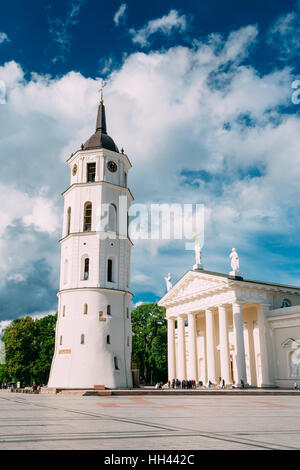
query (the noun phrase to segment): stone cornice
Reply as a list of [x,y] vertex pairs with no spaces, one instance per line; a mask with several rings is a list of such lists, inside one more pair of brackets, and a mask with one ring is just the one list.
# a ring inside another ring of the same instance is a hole
[[65,161],[70,165],[71,165],[74,160],[79,157],[83,157],[88,156],[95,155],[96,157],[101,156],[110,156],[116,158],[121,158],[126,160],[129,167],[130,167],[131,169],[132,165],[128,157],[125,153],[116,152],[106,149],[99,148],[99,149],[82,150],[78,150]]
[[215,295],[210,295],[204,298],[200,295],[194,298],[187,301],[170,304],[166,305],[167,310],[166,317],[169,318],[176,317],[179,315],[187,315],[187,313],[199,313],[202,311],[216,307],[218,305],[233,304],[231,303],[236,302],[236,298],[234,292],[229,290],[228,292],[222,292],[213,294]]
[[116,233],[114,237],[106,236],[100,236],[102,235],[110,233],[111,232],[99,231],[83,231],[81,232],[72,232],[66,236],[59,240],[60,243],[64,241],[69,238],[80,236],[87,236],[96,235],[98,234],[100,239],[103,240],[107,239],[114,240],[127,240],[132,247],[133,243],[130,239],[130,238]]
[[74,183],[68,187],[65,191],[60,194],[64,197],[69,191],[75,187],[92,187],[105,185],[110,186],[121,191],[121,190],[125,190],[128,194],[131,201],[131,203],[134,199],[134,198],[129,188],[124,186],[119,185],[109,182],[103,180],[103,181],[88,182],[78,183]]
[[197,270],[199,271],[188,271],[164,296],[158,303],[159,306],[169,307],[181,304],[187,304],[196,299],[200,299],[223,292],[231,292],[232,297],[238,301],[244,303],[257,303],[268,304],[268,293],[273,292],[277,292],[292,293],[300,295],[300,288],[275,284],[270,284],[257,282],[232,279],[227,275],[208,272]]
[[[283,316],[270,317],[267,319],[272,329],[279,328],[289,327],[300,326],[300,311],[299,312],[298,314],[285,315]],[[299,310],[300,310],[300,306],[299,305]]]
[[129,291],[127,291],[119,289],[108,288],[102,287],[77,287],[75,288],[70,288],[62,289],[59,291],[57,293],[58,297],[61,293],[66,292],[70,292],[82,290],[83,291],[106,291],[114,292],[112,293],[118,292],[122,294],[129,295],[132,299],[134,296],[134,294]]

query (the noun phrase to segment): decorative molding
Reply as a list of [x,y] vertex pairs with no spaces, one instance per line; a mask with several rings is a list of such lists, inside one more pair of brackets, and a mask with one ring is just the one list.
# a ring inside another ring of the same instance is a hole
[[300,346],[300,340],[299,340],[292,338],[287,338],[281,345],[282,347],[286,349],[295,350],[299,348]]
[[[204,272],[188,271],[181,279],[158,303],[158,304],[167,308],[179,305],[186,305],[197,299],[203,302],[198,310],[209,307],[217,306],[235,301],[243,303],[262,304],[270,304],[272,292],[291,292],[293,288],[282,286],[263,284],[253,282],[229,280],[227,277],[210,274]],[[218,296],[221,294],[225,295],[223,299],[219,297],[217,303],[211,302],[212,296]],[[300,294],[299,289],[296,288],[292,291],[296,294]],[[188,307],[191,311],[197,309]]]
[[91,161],[96,159],[100,156],[98,155],[92,154],[85,157],[86,162],[87,161]]
[[270,326],[272,329],[283,328],[291,327],[300,326],[300,315],[299,318],[286,319],[278,320],[274,321],[276,320],[267,319],[270,321],[270,325]]

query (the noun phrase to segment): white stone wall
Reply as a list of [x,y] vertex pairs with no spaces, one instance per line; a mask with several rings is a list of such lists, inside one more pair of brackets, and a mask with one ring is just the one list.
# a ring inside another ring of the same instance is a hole
[[[52,369],[48,387],[75,388],[91,388],[95,385],[104,385],[110,388],[121,387],[131,387],[131,348],[132,338],[130,318],[127,318],[127,307],[130,312],[130,296],[125,293],[86,288],[63,291],[59,294],[59,308],[56,334],[55,351]],[[115,369],[113,357],[117,357],[119,370]],[[111,316],[107,315],[107,305],[111,305]],[[87,314],[84,314],[84,303],[88,306]],[[81,334],[85,337],[84,344],[81,344]],[[107,335],[110,335],[110,344],[107,344]],[[103,316],[100,322],[99,312],[103,312]]]
[[270,312],[269,323],[272,335],[273,348],[275,368],[275,380],[277,385],[281,387],[292,387],[295,382],[300,385],[300,305],[287,308],[276,309]]

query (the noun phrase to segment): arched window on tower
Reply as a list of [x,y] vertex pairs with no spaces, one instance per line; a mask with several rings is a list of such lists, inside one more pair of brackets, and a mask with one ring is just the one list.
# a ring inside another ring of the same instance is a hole
[[84,261],[84,267],[83,280],[88,280],[89,278],[89,258],[85,258]]
[[114,365],[116,370],[119,370],[118,361],[117,357],[115,355],[114,360]]
[[69,207],[67,213],[67,235],[71,234],[70,233],[71,221],[71,207]]
[[86,231],[91,231],[92,225],[92,203],[90,202],[86,202],[84,206],[84,225],[83,230]]
[[109,282],[113,282],[113,276],[112,278],[113,272],[113,263],[112,259],[108,259],[107,264],[107,281]]
[[85,344],[85,335],[83,334],[81,334],[81,344]]
[[107,305],[107,315],[110,316],[111,316],[111,305]]
[[108,227],[108,231],[115,232],[117,232],[117,208],[115,204],[111,203],[109,206],[109,214]]
[[88,313],[88,305],[86,304],[84,304],[84,309],[83,313],[86,314]]

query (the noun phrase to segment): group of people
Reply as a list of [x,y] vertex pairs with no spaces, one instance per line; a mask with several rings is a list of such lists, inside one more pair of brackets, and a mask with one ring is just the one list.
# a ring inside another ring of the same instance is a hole
[[32,385],[31,392],[31,393],[35,393],[36,394],[40,393],[41,389],[41,386],[40,385],[36,385],[38,384],[34,381]]
[[[13,383],[9,381],[5,383],[1,383],[1,389],[8,390],[12,392],[14,392],[16,388],[17,389],[21,388],[21,383],[19,382],[18,381],[16,385],[14,381]],[[31,387],[25,387],[24,391],[25,390],[30,391],[28,392],[33,393],[37,394],[40,393],[41,389],[41,386],[36,383],[34,380]]]
[[171,382],[169,379],[167,383],[168,387],[173,389],[175,388],[190,389],[195,389],[196,387],[196,381],[194,380],[184,380],[180,381],[179,379],[173,379]]
[[[177,377],[176,379],[172,379],[172,381],[168,380],[167,384],[168,388],[177,389],[179,388],[184,389],[196,389],[198,385],[199,389],[200,388],[204,387],[211,388],[216,385],[209,380],[206,385],[202,382],[204,381],[199,381],[198,383],[194,380],[184,380],[180,381]],[[219,380],[218,387],[224,389],[226,388],[225,381],[225,380],[220,377]]]
[[[172,381],[168,380],[167,384],[169,389],[170,388],[175,389],[175,388],[188,389],[196,389],[197,385],[196,381],[194,380],[184,380],[180,381],[180,380],[176,378],[177,379],[172,379]],[[200,381],[199,384],[200,386]]]
[[5,390],[10,388],[12,385],[12,383],[10,382],[3,382],[5,383],[1,383],[1,389],[5,389]]

